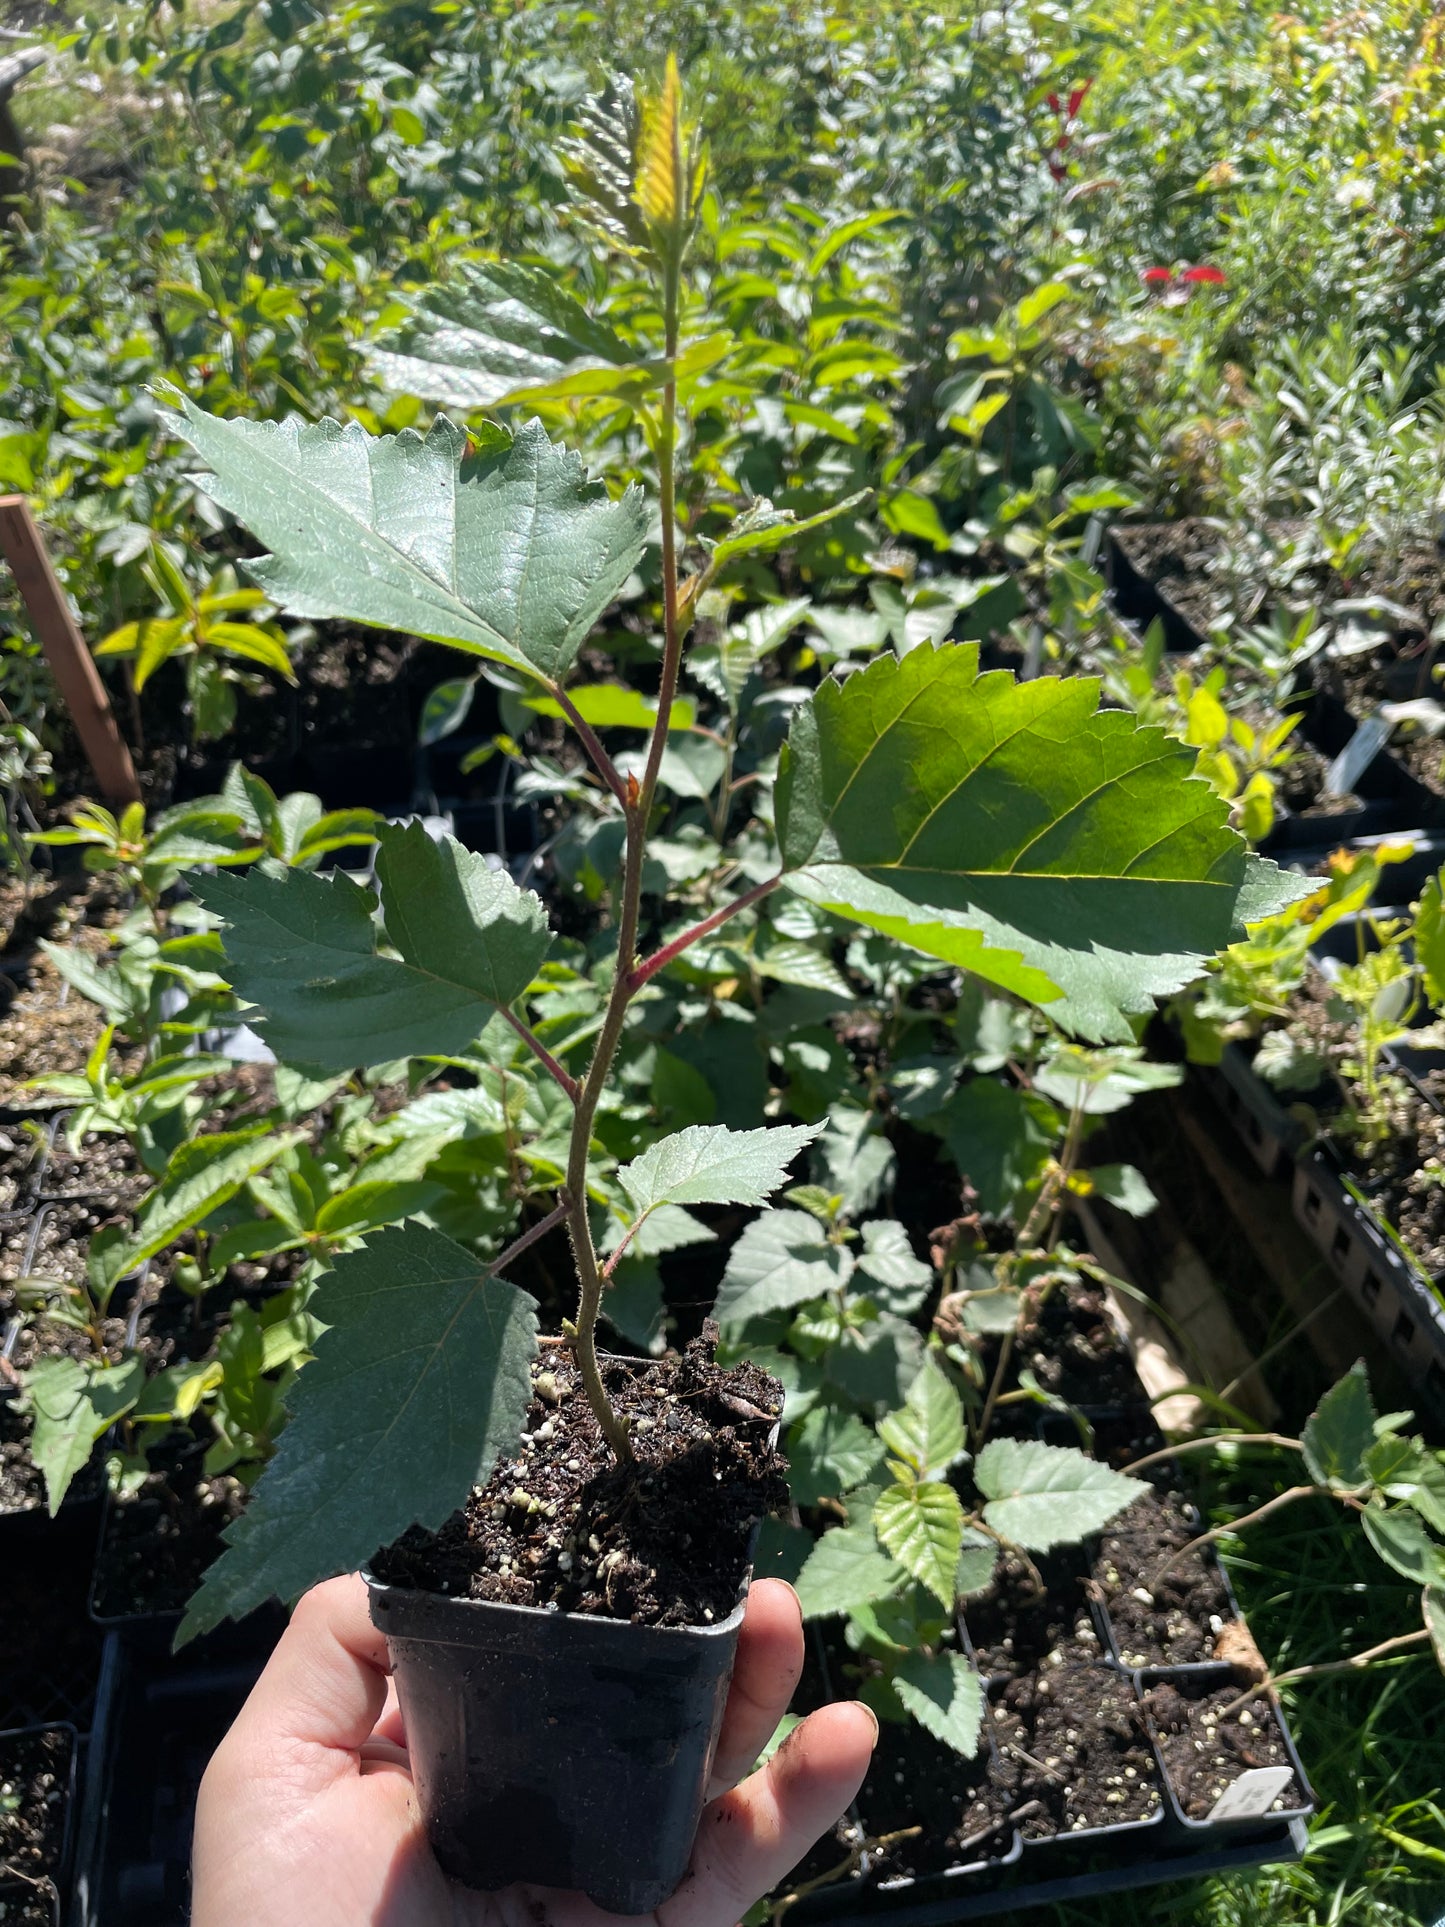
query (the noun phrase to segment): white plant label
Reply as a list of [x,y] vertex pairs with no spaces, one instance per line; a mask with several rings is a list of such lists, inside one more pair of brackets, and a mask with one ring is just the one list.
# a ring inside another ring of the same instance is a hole
[[1259,1817],[1267,1814],[1291,1780],[1292,1770],[1289,1765],[1249,1769],[1218,1798],[1207,1819],[1210,1824],[1226,1821]]
[[1349,742],[1330,765],[1325,781],[1325,792],[1331,795],[1346,795],[1352,793],[1355,784],[1389,739],[1392,725],[1380,715],[1372,715],[1360,722]]

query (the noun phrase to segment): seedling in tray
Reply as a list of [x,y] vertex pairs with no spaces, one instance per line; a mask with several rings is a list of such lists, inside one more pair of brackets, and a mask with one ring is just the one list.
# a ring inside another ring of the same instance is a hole
[[[659,95],[640,105],[625,83],[585,114],[569,166],[598,245],[624,251],[657,288],[657,339],[623,340],[548,274],[498,261],[486,268],[489,308],[464,335],[470,371],[495,403],[539,396],[610,393],[650,446],[655,504],[635,485],[614,496],[535,422],[371,437],[357,424],[217,420],[185,400],[172,425],[201,456],[212,495],[270,551],[244,566],[283,612],[386,625],[508,666],[565,716],[611,795],[624,847],[609,903],[615,946],[595,1024],[534,1017],[552,938],[542,902],[457,843],[413,825],[380,830],[375,889],[270,864],[202,880],[197,893],[224,925],[227,973],[283,1063],[334,1073],[411,1056],[533,1077],[521,1154],[556,1177],[554,1203],[484,1262],[427,1225],[411,1221],[340,1257],[310,1303],[324,1333],[297,1381],[278,1450],[187,1614],[183,1637],[374,1558],[373,1613],[390,1636],[422,1805],[442,1864],[479,1887],[526,1877],[573,1886],[624,1912],[656,1906],[685,1867],[738,1623],[754,1524],[781,1490],[771,1437],[781,1389],[748,1362],[723,1371],[699,1348],[659,1365],[606,1360],[596,1342],[606,1291],[631,1248],[686,1227],[693,1205],[764,1205],[818,1127],[689,1127],[618,1162],[610,1077],[639,995],[694,943],[782,891],[1034,1003],[1082,1036],[1132,1044],[1131,1019],[1183,985],[1233,933],[1291,899],[1300,886],[1250,854],[1188,747],[1099,704],[1095,681],[980,674],[975,645],[923,646],[824,682],[795,710],[774,793],[775,859],[737,896],[642,954],[642,869],[693,611],[711,585],[865,506],[856,496],[799,519],[766,500],[703,505],[685,567],[674,496],[686,403],[736,352],[726,331],[684,340],[684,273],[700,209],[705,163],[671,63]],[[639,569],[659,522],[661,650],[644,754],[614,761],[592,690],[570,686],[584,643]],[[923,1572],[924,1599],[961,1533],[934,1379],[923,1378],[886,1436],[894,1463],[878,1526],[904,1570]],[[504,1276],[526,1248],[564,1225],[576,1266],[576,1311],[540,1354],[535,1304]],[[1039,1543],[1013,1514],[1034,1505],[1006,1452],[978,1463],[983,1528]],[[462,337],[417,322],[408,351],[411,371]],[[635,1717],[594,1676],[622,1667],[643,1680]],[[505,1794],[469,1785],[466,1760],[489,1757]],[[650,1866],[636,1842],[658,1836]]]

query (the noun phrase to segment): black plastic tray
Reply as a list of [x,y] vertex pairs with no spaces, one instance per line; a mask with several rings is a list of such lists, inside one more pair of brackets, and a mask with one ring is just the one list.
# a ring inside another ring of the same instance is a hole
[[189,1861],[195,1801],[205,1767],[258,1677],[275,1642],[276,1621],[264,1630],[247,1626],[213,1636],[203,1656],[149,1654],[114,1633],[106,1638],[73,1873],[73,1904],[68,1927],[185,1927],[189,1914]]
[[1296,1218],[1317,1244],[1337,1277],[1372,1322],[1385,1345],[1435,1416],[1445,1419],[1445,1314],[1440,1283],[1422,1273],[1363,1202],[1346,1186],[1343,1168],[1333,1146],[1315,1145],[1297,1161],[1291,1197]]

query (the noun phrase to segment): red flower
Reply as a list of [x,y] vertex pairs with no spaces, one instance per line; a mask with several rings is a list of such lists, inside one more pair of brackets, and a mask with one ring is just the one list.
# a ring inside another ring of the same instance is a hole
[[1153,266],[1142,271],[1141,279],[1146,287],[1155,288],[1166,286],[1173,280],[1172,270],[1162,266]]
[[1046,96],[1048,108],[1056,115],[1061,114],[1062,110],[1059,94],[1051,92]]
[[1188,268],[1182,271],[1180,279],[1184,284],[1222,286],[1226,284],[1226,275],[1218,268],[1211,265],[1201,265]]
[[1094,83],[1094,78],[1090,77],[1083,85],[1074,89],[1069,96],[1067,114],[1069,119],[1076,118]]

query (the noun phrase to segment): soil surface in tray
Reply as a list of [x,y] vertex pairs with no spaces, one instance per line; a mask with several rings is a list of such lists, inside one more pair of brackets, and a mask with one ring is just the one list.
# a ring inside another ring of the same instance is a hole
[[[1386,1128],[1378,1142],[1368,1142],[1339,1128],[1332,1135],[1347,1167],[1379,1216],[1396,1230],[1422,1267],[1435,1276],[1445,1272],[1445,1118],[1403,1079],[1390,1082]],[[1315,972],[1291,1001],[1290,1028],[1313,1044],[1334,1070],[1336,1080],[1310,1098],[1327,1120],[1360,1096],[1345,1068],[1345,1060],[1354,1047],[1350,1030],[1330,1016],[1328,983]]]
[[1020,1560],[1011,1556],[1001,1562],[987,1591],[965,1603],[965,1623],[978,1668],[985,1678],[1031,1672],[1057,1651],[1070,1664],[1092,1663],[1101,1657],[1100,1645],[1087,1602],[1081,1570],[1067,1553],[1038,1560],[1039,1575],[1045,1582],[1041,1593],[1032,1571]]
[[[1240,1707],[1240,1687],[1227,1683],[1221,1687],[1188,1679],[1177,1682],[1158,1682],[1145,1693],[1143,1702],[1155,1731],[1168,1779],[1187,1818],[1204,1822],[1220,1796],[1249,1769],[1291,1765],[1277,1718],[1265,1697],[1256,1696]],[[1277,1813],[1301,1809],[1306,1795],[1294,1775],[1269,1811]]]
[[1214,1658],[1216,1641],[1233,1616],[1220,1570],[1210,1549],[1183,1555],[1156,1579],[1159,1569],[1194,1538],[1202,1528],[1185,1512],[1177,1494],[1150,1495],[1140,1499],[1103,1532],[1093,1562],[1093,1579],[1106,1608],[1121,1661],[1131,1667],[1191,1664]]
[[1117,527],[1112,534],[1137,570],[1156,586],[1201,635],[1205,635],[1224,611],[1227,599],[1212,569],[1221,547],[1221,530],[1203,518],[1185,518],[1173,523]]
[[173,1433],[150,1452],[151,1467],[137,1491],[111,1500],[95,1565],[94,1610],[101,1619],[181,1611],[221,1548],[221,1532],[241,1511],[245,1494],[238,1481],[229,1477],[207,1478],[202,1470],[203,1446],[187,1434]]
[[601,1433],[569,1353],[548,1347],[537,1364],[520,1456],[500,1461],[488,1482],[435,1536],[414,1530],[372,1562],[378,1576],[392,1583],[521,1605],[541,1605],[659,1625],[710,1623],[727,1617],[736,1604],[754,1522],[788,1503],[783,1460],[768,1441],[783,1400],[781,1387],[753,1364],[721,1369],[710,1355],[715,1328],[681,1354],[652,1364],[613,1360],[602,1367],[609,1398],[629,1423],[637,1463],[620,1468]]
[[900,1835],[877,1855],[871,1872],[884,1881],[905,1876],[922,1877],[958,1865],[1004,1856],[1012,1844],[1012,1826],[996,1808],[996,1795],[989,1778],[990,1757],[986,1737],[981,1737],[978,1757],[968,1761],[912,1722],[884,1721],[857,1804],[864,1833],[872,1841]]
[[[16,1901],[27,1884],[46,1881],[57,1870],[62,1855],[66,1825],[73,1734],[52,1730],[0,1738],[0,1897],[0,1907]],[[48,1901],[36,1894],[41,1909],[33,1917],[48,1923],[51,1918]],[[26,1918],[6,1912],[0,1919]]]
[[1015,1365],[1031,1370],[1041,1388],[1074,1404],[1115,1404],[1137,1398],[1139,1389],[1133,1361],[1110,1316],[1102,1290],[1092,1284],[1072,1283],[1050,1292],[1031,1320],[1023,1325],[1015,1345]]
[[[43,1074],[80,1072],[106,1021],[99,1008],[68,988],[49,956],[38,950],[0,971],[0,1105],[27,1105],[35,1099],[19,1088],[26,1080]],[[107,928],[121,915],[109,893],[98,884],[90,896],[71,905],[77,922],[68,936],[58,928],[53,935],[56,942],[72,940],[90,958],[104,957],[111,949]],[[123,1065],[135,1056],[132,1047],[121,1044],[116,1053]]]
[[1027,1841],[1150,1820],[1162,1810],[1158,1771],[1132,1681],[1113,1669],[1046,1665],[1037,1673],[1003,1685],[991,1710],[993,1736],[999,1755],[990,1770],[994,1806],[1017,1825]]

